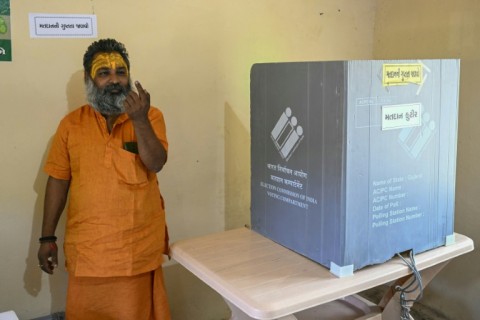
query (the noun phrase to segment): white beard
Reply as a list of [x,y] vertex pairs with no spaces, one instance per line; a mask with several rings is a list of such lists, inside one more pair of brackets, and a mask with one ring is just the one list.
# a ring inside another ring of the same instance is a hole
[[[131,89],[130,79],[127,87],[124,87],[119,84],[111,85],[108,86],[103,89],[99,89],[95,84],[91,78],[87,78],[85,82],[87,99],[94,109],[104,115],[117,115],[121,114],[125,112],[124,102],[128,94]],[[121,91],[118,93],[110,93],[113,89]]]

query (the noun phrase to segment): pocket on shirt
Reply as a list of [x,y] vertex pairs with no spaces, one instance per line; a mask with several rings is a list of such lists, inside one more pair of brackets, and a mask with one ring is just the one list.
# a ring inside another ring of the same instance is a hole
[[136,154],[117,147],[113,147],[113,157],[112,162],[117,174],[119,180],[124,183],[131,185],[142,185],[148,183],[148,174],[147,169],[142,162],[139,155]]

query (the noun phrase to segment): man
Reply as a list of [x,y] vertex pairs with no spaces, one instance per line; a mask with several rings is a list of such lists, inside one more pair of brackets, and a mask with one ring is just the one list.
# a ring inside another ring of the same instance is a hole
[[129,57],[124,45],[112,39],[102,39],[91,44],[84,55],[83,64],[88,104],[70,113],[61,121],[54,138],[44,170],[49,176],[46,188],[43,222],[38,255],[40,269],[52,275],[57,263],[56,228],[70,192],[64,246],[66,266],[69,276],[67,296],[66,318],[70,320],[103,319],[127,320],[136,319],[170,319],[161,266],[163,257],[168,252],[168,239],[165,222],[164,206],[158,185],[156,173],[161,170],[167,159],[167,142],[163,114],[157,109],[150,106],[150,95],[139,82],[135,82],[136,92],[131,87]]

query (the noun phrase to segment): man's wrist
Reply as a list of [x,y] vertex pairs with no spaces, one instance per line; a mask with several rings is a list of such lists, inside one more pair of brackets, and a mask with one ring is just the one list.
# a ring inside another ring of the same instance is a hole
[[146,127],[151,126],[150,120],[147,115],[143,116],[144,115],[133,118],[130,118],[134,126]]
[[39,238],[39,242],[41,243],[56,242],[57,238],[56,236],[52,235],[50,236],[44,236]]

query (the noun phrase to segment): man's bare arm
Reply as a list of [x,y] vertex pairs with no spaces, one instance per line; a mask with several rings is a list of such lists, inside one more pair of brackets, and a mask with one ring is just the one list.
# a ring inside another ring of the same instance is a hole
[[[54,236],[59,219],[65,207],[70,184],[70,180],[63,180],[54,178],[50,176],[47,182],[44,206],[44,211],[41,236],[43,237]],[[58,252],[57,247],[54,241],[50,241],[41,243],[38,253],[39,265],[43,271],[44,271],[52,275],[54,267],[56,267],[58,263],[57,254]]]
[[138,93],[131,91],[128,96],[125,102],[125,111],[133,123],[135,132],[137,138],[138,150],[140,158],[149,171],[159,172],[163,167],[167,159],[167,154],[165,149],[155,134],[148,117],[148,112],[150,108],[150,94],[145,90],[143,88],[139,82],[135,82]]

